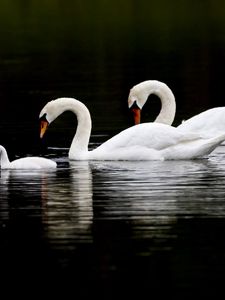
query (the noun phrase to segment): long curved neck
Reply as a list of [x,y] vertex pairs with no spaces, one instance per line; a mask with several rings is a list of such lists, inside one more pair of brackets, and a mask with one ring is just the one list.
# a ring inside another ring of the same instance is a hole
[[155,118],[155,122],[160,123],[171,125],[173,122],[175,117],[176,111],[176,105],[175,98],[172,92],[168,86],[164,83],[156,81],[152,88],[151,89],[151,94],[154,94],[160,98],[161,102],[161,109],[156,119]]
[[173,123],[175,117],[176,109],[176,105],[175,98],[171,90],[164,84],[163,84],[162,88],[157,89],[155,92],[156,95],[160,98],[161,102],[161,109],[159,114],[155,120],[155,122],[162,123],[170,125]]
[[154,94],[160,98],[161,102],[161,109],[159,114],[155,120],[155,122],[162,123],[170,125],[173,123],[175,117],[176,109],[176,105],[175,98],[172,92],[169,87],[165,84],[161,82],[157,81],[146,81],[145,84],[146,95],[144,96],[146,97],[145,102],[147,101],[148,97],[150,94]]
[[92,124],[90,114],[88,110],[85,105],[78,101],[71,107],[71,111],[75,113],[77,117],[77,128],[76,133],[72,141],[69,152],[69,158],[73,158],[77,159],[81,157],[79,156],[87,155],[88,151],[88,146],[91,132]]
[[57,107],[58,111],[58,115],[66,111],[70,111],[74,113],[76,115],[77,119],[77,129],[71,144],[69,152],[69,158],[76,159],[80,159],[84,158],[84,160],[86,155],[87,157],[88,151],[88,146],[91,132],[92,124],[90,114],[87,108],[84,104],[79,101],[72,98],[64,98],[59,100]]
[[6,150],[3,146],[0,146],[0,168],[5,168],[9,166],[10,164],[10,160],[9,162],[8,156]]

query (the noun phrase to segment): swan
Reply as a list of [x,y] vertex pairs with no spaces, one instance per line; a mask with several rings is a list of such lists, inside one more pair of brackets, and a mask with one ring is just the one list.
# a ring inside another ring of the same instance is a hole
[[91,118],[89,111],[85,105],[77,99],[71,98],[58,98],[48,102],[42,109],[39,115],[40,123],[40,137],[42,138],[48,127],[56,118],[64,112],[69,111],[73,112],[77,118],[77,128],[69,150],[69,159],[74,160],[154,160],[177,159],[191,159],[207,155],[213,151],[225,138],[225,134],[219,135],[210,139],[204,138],[197,134],[185,134],[174,127],[165,124],[157,123],[144,123],[127,128],[118,134],[108,140],[95,149],[89,152],[88,147],[92,126]]
[[28,157],[20,158],[10,162],[8,158],[8,155],[6,150],[1,144],[0,147],[0,168],[3,169],[43,169],[56,168],[57,166],[56,162],[52,160],[46,158],[40,157]]
[[174,121],[176,110],[176,105],[175,98],[171,90],[165,83],[155,80],[148,80],[140,83],[134,86],[130,90],[128,98],[128,107],[132,110],[134,117],[135,124],[139,124],[141,120],[141,111],[149,96],[153,94],[159,97],[161,101],[161,109],[159,114],[154,122],[166,124],[171,125]]
[[[129,94],[128,99],[128,106],[132,111],[134,116],[134,120],[135,124],[139,124],[141,120],[141,110],[146,102],[150,94],[155,94],[160,98],[161,102],[161,110],[155,121],[158,122],[170,125],[172,124],[175,117],[176,107],[175,98],[171,90],[165,83],[155,80],[148,80],[140,83],[132,87]],[[201,134],[207,137],[212,137],[219,134],[223,134],[225,131],[225,107],[214,107],[216,108],[209,109],[184,121],[177,127],[184,132],[193,132]]]

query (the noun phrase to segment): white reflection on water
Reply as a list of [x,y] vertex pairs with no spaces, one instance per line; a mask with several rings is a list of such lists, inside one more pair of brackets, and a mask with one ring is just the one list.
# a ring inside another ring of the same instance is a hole
[[223,216],[225,212],[223,202],[225,194],[225,165],[220,157],[215,154],[212,158],[199,160],[185,161],[142,162],[103,162],[91,163],[92,169],[96,171],[99,177],[95,188],[102,197],[106,197],[112,200],[108,206],[108,213],[111,217],[122,212],[123,218],[126,214],[131,219],[139,218],[143,215],[143,221],[148,217],[154,219],[175,220],[177,216],[193,217],[196,216],[208,217],[217,216]]
[[72,239],[79,240],[83,242],[91,242],[92,239],[91,234],[91,227],[93,219],[92,190],[92,177],[88,162],[84,161],[85,162],[77,162],[74,167],[72,161],[70,164],[70,168],[62,171],[63,175],[56,178],[50,182],[47,187],[46,197],[44,197],[44,222],[47,227],[47,233],[49,238],[54,241],[62,239],[61,240],[64,244],[66,243],[70,244]]
[[[1,173],[1,191],[2,197],[1,214],[7,214],[10,209],[7,202],[15,204],[17,209],[27,211],[27,214],[40,214],[43,228],[47,238],[51,241],[56,242],[56,240],[64,244],[70,244],[72,239],[91,240],[90,231],[90,227],[93,217],[92,194],[92,177],[88,162],[77,162],[75,168],[71,162],[71,167],[61,168],[56,171],[47,172],[42,170],[38,171],[10,170],[3,170]],[[3,203],[5,206],[3,210]]]
[[92,238],[91,228],[94,220],[128,220],[133,227],[142,226],[146,224],[153,226],[173,226],[177,221],[177,217],[223,217],[225,213],[224,199],[225,195],[225,164],[223,160],[223,153],[224,147],[220,146],[208,159],[185,161],[153,161],[149,162],[133,161],[118,162],[114,161],[76,162],[69,162],[64,158],[66,163],[55,172],[7,170],[1,170],[1,192],[2,196],[1,209],[1,215],[6,218],[8,213],[8,201],[19,195],[27,200],[30,205],[34,196],[41,201],[41,217],[46,235],[53,240],[60,240],[64,243],[73,239],[85,240],[90,242]]

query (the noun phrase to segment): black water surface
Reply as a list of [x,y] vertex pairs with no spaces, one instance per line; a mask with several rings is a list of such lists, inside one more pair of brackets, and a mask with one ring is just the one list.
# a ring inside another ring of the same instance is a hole
[[224,146],[220,146],[208,159],[192,161],[136,162],[68,162],[67,158],[60,155],[57,159],[60,166],[56,172],[1,170],[1,239],[0,256],[3,288],[6,283],[16,287],[17,291],[26,294],[30,287],[38,293],[62,294],[66,295],[72,293],[74,298],[97,297],[101,299],[120,297],[143,297],[147,294],[152,295],[170,295],[186,298],[199,292],[202,296],[214,296],[223,289],[223,283],[225,272],[225,245],[223,236],[225,223],[224,187],[225,167],[221,160],[224,155]]

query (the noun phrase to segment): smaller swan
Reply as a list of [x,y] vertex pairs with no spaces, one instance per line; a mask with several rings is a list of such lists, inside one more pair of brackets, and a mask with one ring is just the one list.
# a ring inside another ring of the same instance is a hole
[[69,150],[69,159],[76,160],[154,160],[177,159],[193,159],[207,155],[213,151],[219,144],[225,140],[225,133],[217,136],[210,139],[204,138],[201,135],[189,133],[185,134],[176,128],[165,124],[155,123],[144,123],[127,128],[111,138],[93,150],[89,151],[88,146],[92,125],[89,111],[83,103],[73,98],[58,98],[47,103],[42,109],[39,116],[41,123],[40,137],[42,138],[49,124],[65,111],[71,111],[77,116],[77,128]]
[[3,169],[43,169],[56,168],[57,166],[56,162],[52,160],[46,158],[40,157],[30,157],[20,158],[15,160],[11,162],[9,161],[7,152],[5,148],[1,145],[0,146],[0,168]]

